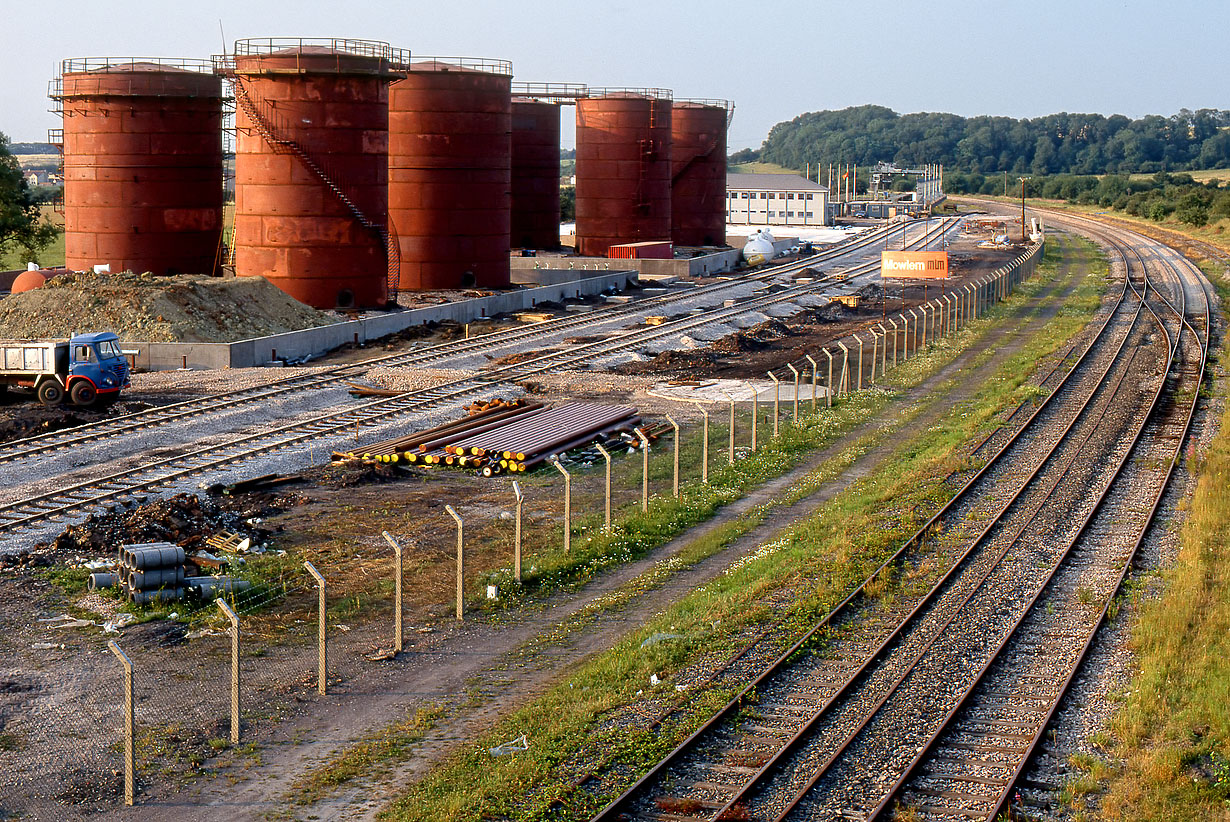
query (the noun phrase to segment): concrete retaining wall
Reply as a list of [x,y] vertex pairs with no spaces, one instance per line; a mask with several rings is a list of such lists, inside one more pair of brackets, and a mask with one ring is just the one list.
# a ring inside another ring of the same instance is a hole
[[464,323],[499,314],[532,309],[540,303],[581,297],[626,288],[633,271],[604,271],[581,279],[506,292],[479,298],[373,316],[332,325],[228,343],[175,343],[124,341],[120,347],[127,352],[136,352],[133,356],[135,367],[151,371],[181,368],[209,369],[263,366],[275,360],[318,356],[347,343],[363,343],[421,324],[448,320]]
[[739,263],[741,251],[737,249],[730,249],[688,258],[678,258],[669,260],[651,259],[624,259],[614,260],[598,257],[550,257],[546,258],[524,257],[510,257],[514,282],[520,282],[519,278],[524,270],[532,270],[537,266],[553,266],[549,271],[561,271],[560,265],[572,265],[569,271],[606,270],[606,266],[626,268],[651,276],[702,277],[732,271]]

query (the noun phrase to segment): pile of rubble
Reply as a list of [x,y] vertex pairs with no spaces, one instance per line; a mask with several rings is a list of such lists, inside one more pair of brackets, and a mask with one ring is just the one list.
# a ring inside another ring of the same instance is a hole
[[182,493],[172,497],[124,508],[117,507],[105,513],[89,515],[82,523],[69,526],[49,546],[55,552],[64,552],[111,555],[117,545],[168,541],[190,549],[203,545],[208,536],[223,530],[242,530],[258,539],[268,536],[246,520],[265,514],[264,508],[240,508],[225,506],[210,498]]

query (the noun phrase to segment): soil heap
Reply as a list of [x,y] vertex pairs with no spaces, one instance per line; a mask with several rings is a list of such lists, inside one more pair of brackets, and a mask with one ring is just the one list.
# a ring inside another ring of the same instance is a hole
[[51,279],[43,287],[0,299],[0,338],[62,338],[81,331],[114,331],[122,340],[163,342],[227,342],[331,324],[338,319],[300,303],[261,277],[219,278],[194,275],[156,276],[149,274],[83,272],[62,274]]

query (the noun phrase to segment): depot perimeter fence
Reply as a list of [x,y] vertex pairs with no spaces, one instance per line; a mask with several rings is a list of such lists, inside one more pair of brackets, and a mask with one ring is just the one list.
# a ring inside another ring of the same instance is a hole
[[[228,750],[244,756],[245,747],[293,708],[306,709],[346,692],[379,665],[409,665],[420,628],[406,623],[400,601],[409,584],[437,594],[436,622],[464,618],[463,609],[485,608],[486,586],[516,603],[522,574],[541,573],[565,545],[607,530],[605,510],[614,509],[613,530],[674,498],[703,494],[712,471],[745,458],[790,425],[811,425],[850,392],[874,385],[897,362],[909,359],[933,342],[956,333],[1032,275],[1044,249],[1041,242],[1000,269],[912,309],[900,312],[817,353],[767,374],[776,384],[798,389],[757,403],[754,391],[703,410],[701,453],[681,460],[679,444],[695,437],[695,429],[678,429],[641,455],[615,461],[614,480],[607,461],[587,466],[561,464],[517,479],[507,490],[506,515],[468,516],[463,502],[427,513],[414,535],[374,533],[349,557],[311,562],[275,552],[248,556],[251,588],[212,602],[170,604],[151,614],[164,617],[122,628],[119,635],[56,626],[69,620],[47,621],[40,641],[19,647],[0,668],[0,813],[58,820],[139,801],[156,785],[170,796],[178,784],[211,767],[212,755]],[[565,494],[564,511],[592,511],[565,524],[552,516],[532,527],[521,518],[545,497]],[[496,571],[467,569],[474,540],[503,556]],[[610,565],[630,558],[624,545],[596,565]],[[756,403],[734,428],[736,402]]]

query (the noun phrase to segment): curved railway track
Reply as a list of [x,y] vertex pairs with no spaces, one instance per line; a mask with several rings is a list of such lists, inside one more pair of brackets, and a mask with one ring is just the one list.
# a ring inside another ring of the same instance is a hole
[[[1046,638],[1071,627],[1055,603],[1097,601],[1104,620],[1113,592],[1079,583],[1106,555],[1081,535],[1107,536],[1109,523],[1132,514],[1137,546],[1157,510],[1156,500],[1145,516],[1132,507],[1147,465],[1172,465],[1187,431],[1207,351],[1209,312],[1205,285],[1197,279],[1196,317],[1185,319],[1187,279],[1179,275],[1178,306],[1162,298],[1145,262],[1120,242],[1126,277],[1116,306],[1095,337],[1032,415],[935,517],[740,694],[594,819],[701,819],[878,818],[900,802],[935,819],[994,818],[1004,806],[1098,627],[1069,633],[1085,642],[1078,656],[1045,653],[1052,646],[1021,626],[1032,617]],[[872,580],[925,554],[925,538],[942,521],[960,523],[946,531],[968,545],[921,598],[876,612],[863,593]],[[1051,667],[1039,676],[1059,690],[1043,699],[1024,687],[1004,685],[1015,649]],[[837,628],[841,637],[821,655],[812,640]],[[990,670],[1001,677],[983,688],[981,701],[970,696]],[[1171,400],[1190,391],[1194,400],[1186,409]],[[1156,478],[1159,501],[1171,474]],[[984,712],[963,726],[954,717],[972,717],[976,707]],[[971,662],[982,667],[971,681],[965,673]],[[1118,562],[1120,583],[1131,562]],[[1016,739],[1027,725],[1033,742]],[[1101,490],[1092,501],[1086,491],[1091,485]],[[1020,695],[1011,705],[1003,694]]]
[[[389,398],[383,398],[231,438],[188,454],[175,454],[60,486],[0,506],[0,529],[6,534],[47,520],[133,497],[207,471],[224,468],[254,457],[290,448],[322,437],[341,434],[408,414],[430,410],[500,385],[508,385],[545,372],[583,364],[600,357],[763,308],[812,295],[831,284],[833,274],[745,300],[734,305],[631,332],[617,338],[577,345],[515,364],[495,367],[471,376]],[[956,226],[956,221],[943,221],[910,245],[927,244]],[[857,265],[841,274],[852,277],[878,269],[878,261]],[[779,267],[768,276],[784,273]]]
[[[877,231],[804,259],[756,270],[743,276],[701,286],[680,293],[659,295],[592,313],[557,318],[528,326],[500,330],[481,336],[431,345],[410,351],[372,357],[362,362],[335,366],[308,374],[298,374],[254,388],[224,392],[101,420],[69,429],[19,439],[0,444],[0,463],[12,461],[79,446],[85,443],[187,420],[220,411],[258,403],[298,392],[325,387],[360,376],[374,366],[397,367],[439,364],[452,358],[491,351],[510,345],[549,337],[563,332],[612,323],[621,318],[640,314],[758,282],[765,283],[776,277],[837,259],[884,242],[906,229]],[[833,274],[825,281],[832,282]]]

